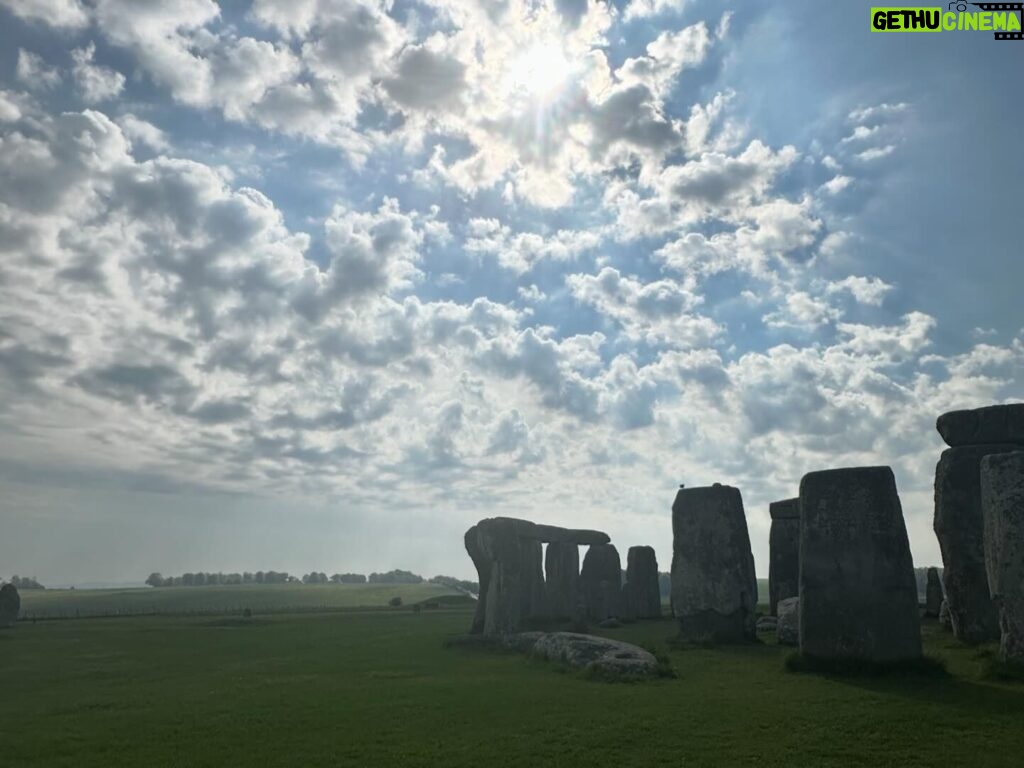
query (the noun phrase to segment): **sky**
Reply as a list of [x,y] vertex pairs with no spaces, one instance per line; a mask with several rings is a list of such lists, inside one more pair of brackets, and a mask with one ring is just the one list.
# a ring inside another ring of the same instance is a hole
[[995,42],[990,31],[907,35],[870,33],[868,2],[668,0],[0,0],[0,574],[34,575],[49,584],[140,581],[151,571],[410,571],[475,578],[461,535],[480,518],[502,515],[607,531],[622,554],[636,544],[654,545],[663,571],[671,560],[671,506],[677,485],[736,485],[742,492],[758,575],[768,575],[768,503],[796,495],[803,473],[833,467],[890,464],[896,475],[916,566],[941,564],[932,528],[934,467],[943,446],[933,424],[943,411],[1020,400],[1024,348],[1019,291],[1024,271],[1016,243],[1021,178],[1019,71],[1024,42]]

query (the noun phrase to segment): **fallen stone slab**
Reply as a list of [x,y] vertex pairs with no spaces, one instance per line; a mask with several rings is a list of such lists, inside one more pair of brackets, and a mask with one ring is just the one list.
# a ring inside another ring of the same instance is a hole
[[775,616],[763,616],[758,618],[756,624],[756,630],[759,632],[776,632],[778,620]]
[[592,635],[563,632],[542,634],[532,645],[532,656],[615,678],[632,679],[655,677],[660,674],[659,663],[653,654],[635,645]]

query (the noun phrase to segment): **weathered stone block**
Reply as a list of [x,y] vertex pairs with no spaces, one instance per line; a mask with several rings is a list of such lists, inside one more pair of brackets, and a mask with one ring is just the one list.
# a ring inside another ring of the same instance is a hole
[[1001,443],[1009,443],[1024,444],[1024,404],[1006,404],[989,406],[975,409],[952,411],[939,416],[935,426],[945,442],[952,447]]
[[616,617],[620,610],[621,592],[621,562],[616,548],[612,544],[590,545],[584,559],[581,570],[580,581],[587,618],[600,622],[610,617]]
[[796,597],[781,599],[778,605],[777,640],[780,645],[788,645],[795,646],[799,645],[799,631],[800,599]]
[[627,558],[626,581],[622,589],[622,618],[631,619],[657,618],[661,616],[661,603],[658,579],[658,565],[654,548],[649,546],[633,546],[628,551]]
[[943,452],[936,467],[934,490],[935,509],[934,529],[939,542],[944,566],[943,579],[954,636],[963,642],[973,644],[986,642],[999,637],[998,613],[990,597],[985,565],[983,533],[984,524],[981,506],[980,462],[987,455],[1012,451],[1015,447],[1009,443],[951,448]]
[[1005,661],[1024,664],[1024,452],[988,455],[981,461],[981,489],[984,518],[984,542],[988,581],[991,595],[998,610],[1001,633],[1000,646],[1000,657]]
[[853,659],[882,663],[920,658],[921,642],[917,589],[904,519],[892,470],[886,466],[816,471],[805,475],[800,484],[801,529],[800,538],[800,648],[803,655],[825,659]]
[[936,619],[939,615],[944,598],[940,576],[937,568],[933,567],[929,567],[927,573],[925,615]]
[[0,587],[0,628],[13,628],[19,616],[21,602],[19,593],[16,587],[12,584],[8,583]]
[[560,620],[580,619],[579,549],[576,544],[554,542],[548,544],[545,555],[545,582],[547,613],[549,617]]
[[741,495],[738,489],[720,484],[709,487],[679,489],[673,507],[672,607],[674,616],[680,620],[680,639],[686,642],[734,642],[755,639],[757,589],[755,571]]
[[777,615],[777,604],[781,600],[798,595],[799,581],[799,498],[795,498],[771,503],[769,510],[772,521],[769,542],[769,590],[771,615]]

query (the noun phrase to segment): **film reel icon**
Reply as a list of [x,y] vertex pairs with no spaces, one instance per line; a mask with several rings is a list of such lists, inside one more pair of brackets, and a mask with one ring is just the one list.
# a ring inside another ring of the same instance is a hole
[[[965,11],[968,5],[974,6],[984,11],[1018,12],[1021,16],[1022,26],[1024,26],[1024,3],[1020,2],[1014,3],[988,3],[984,2],[980,3],[969,3],[961,1],[959,2],[953,2],[949,3],[949,10],[953,10],[954,5],[957,11]],[[1002,32],[996,31],[994,34],[994,40],[1024,40],[1024,32]]]

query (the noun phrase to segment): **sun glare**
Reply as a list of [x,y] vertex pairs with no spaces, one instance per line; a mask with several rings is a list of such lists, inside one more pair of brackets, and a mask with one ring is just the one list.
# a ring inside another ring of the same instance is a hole
[[512,87],[539,98],[549,98],[557,93],[567,82],[572,72],[572,67],[560,45],[549,43],[536,43],[514,59],[509,71]]

